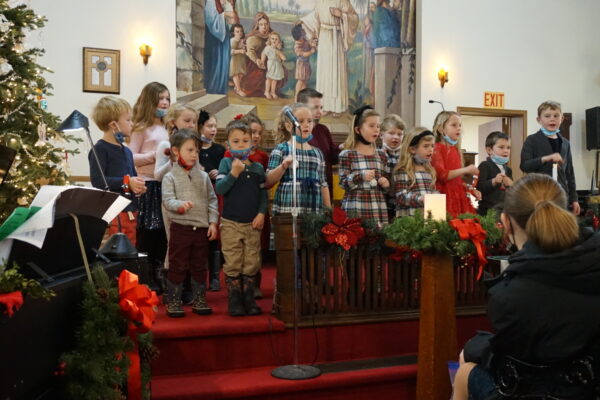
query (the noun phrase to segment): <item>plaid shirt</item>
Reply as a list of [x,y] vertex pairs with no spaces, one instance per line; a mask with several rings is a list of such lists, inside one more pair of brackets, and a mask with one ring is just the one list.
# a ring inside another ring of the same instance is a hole
[[[296,158],[298,162],[297,175],[297,190],[299,213],[318,212],[323,208],[323,201],[321,188],[328,186],[325,174],[325,161],[322,153],[318,148],[314,147],[309,150],[300,150],[298,145],[296,152]],[[286,171],[282,177],[275,193],[272,210],[273,214],[292,213],[293,190],[292,173],[292,169],[290,166]],[[268,170],[272,170],[278,167],[287,156],[291,154],[291,147],[287,141],[276,146],[271,153],[268,165]]]
[[387,158],[384,151],[377,149],[375,154],[371,155],[364,155],[355,150],[345,150],[340,153],[339,160],[340,160],[339,171],[340,185],[345,191],[344,197],[342,201],[342,207],[346,212],[355,213],[358,217],[375,220],[381,226],[388,222],[387,206],[384,193],[385,189],[378,185],[372,187],[370,182],[363,180],[363,172],[367,170],[375,170],[375,180],[384,177],[389,178],[387,167]]
[[394,174],[393,192],[395,193],[396,203],[396,217],[414,215],[415,211],[423,208],[424,194],[438,193],[433,186],[432,177],[430,173],[426,171],[415,171],[415,181],[412,185],[407,173],[403,171],[396,171]]

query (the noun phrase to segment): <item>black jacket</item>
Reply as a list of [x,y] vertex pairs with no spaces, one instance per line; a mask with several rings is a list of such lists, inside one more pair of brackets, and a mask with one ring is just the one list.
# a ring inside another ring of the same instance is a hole
[[[525,173],[542,173],[552,176],[552,168],[553,166],[551,162],[542,163],[541,158],[547,155],[553,154],[552,147],[548,139],[541,130],[527,137],[522,147],[520,169]],[[558,181],[566,192],[569,204],[579,200],[576,191],[576,186],[569,140],[558,134],[562,141],[560,154],[565,163],[559,164],[558,173]]]
[[[479,201],[478,210],[479,215],[485,215],[489,209],[495,208],[501,210],[503,205],[505,190],[501,189],[501,185],[493,185],[492,181],[501,171],[499,167],[488,157],[485,161],[481,162],[478,168],[480,172],[477,188],[482,194],[482,199]],[[506,165],[504,166],[506,176],[512,179],[512,170]]]

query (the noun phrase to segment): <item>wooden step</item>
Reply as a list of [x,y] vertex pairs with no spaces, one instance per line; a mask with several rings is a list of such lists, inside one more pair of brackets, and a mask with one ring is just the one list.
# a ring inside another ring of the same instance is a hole
[[227,95],[213,94],[207,94],[191,101],[183,103],[199,111],[203,109],[212,114],[216,114],[225,108],[229,105],[229,101]]

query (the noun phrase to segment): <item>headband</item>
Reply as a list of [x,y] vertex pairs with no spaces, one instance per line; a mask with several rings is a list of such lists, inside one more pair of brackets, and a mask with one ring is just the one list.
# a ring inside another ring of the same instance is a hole
[[373,107],[369,105],[366,105],[362,106],[353,112],[354,117],[353,128],[359,127],[358,126],[358,122],[360,118],[365,111],[369,109],[373,109]]
[[202,126],[207,121],[210,119],[210,115],[206,110],[202,109],[199,112],[198,125]]
[[428,136],[435,136],[431,131],[427,130],[426,130],[413,137],[409,144],[409,148],[410,147],[416,146],[423,137]]

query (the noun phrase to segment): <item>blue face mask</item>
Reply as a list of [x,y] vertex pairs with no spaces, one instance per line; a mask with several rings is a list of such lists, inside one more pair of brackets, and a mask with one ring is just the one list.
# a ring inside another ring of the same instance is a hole
[[235,150],[231,149],[231,147],[228,141],[229,150],[233,158],[243,161],[247,160],[254,146],[250,146],[249,148],[242,150]]
[[497,164],[502,165],[506,164],[509,160],[509,157],[505,157],[499,156],[495,154],[492,154],[490,157],[493,162]]
[[550,131],[544,128],[545,127],[540,127],[541,131],[547,136],[552,136],[558,134],[560,131],[560,129],[558,129],[554,131]]
[[155,115],[157,118],[161,118],[165,117],[167,113],[167,109],[163,109],[157,108],[155,111]]
[[449,137],[450,136],[444,135],[443,137],[445,141],[452,145],[456,145],[458,142],[458,140],[454,140]]
[[300,137],[302,136],[294,135],[297,142],[301,144],[307,143],[308,142],[313,139],[313,135],[311,133],[308,137],[304,138]]
[[121,144],[123,144],[125,140],[125,137],[123,133],[121,132],[117,132],[115,133],[114,134],[114,138]]

